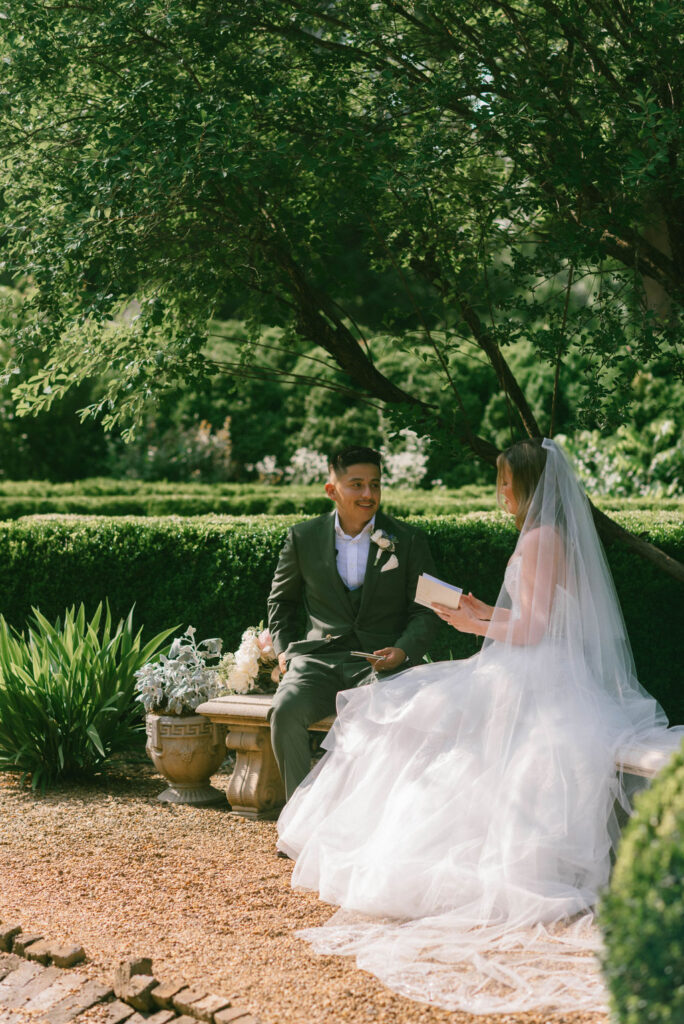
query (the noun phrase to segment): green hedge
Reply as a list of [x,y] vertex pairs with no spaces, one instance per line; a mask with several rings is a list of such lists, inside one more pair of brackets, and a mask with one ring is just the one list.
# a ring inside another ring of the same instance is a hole
[[[14,625],[23,626],[34,604],[49,618],[55,618],[68,605],[84,602],[88,611],[108,597],[114,616],[121,617],[136,602],[136,620],[152,633],[174,625],[195,625],[202,636],[220,635],[229,649],[237,643],[243,628],[264,618],[270,582],[287,527],[300,517],[167,517],[163,518],[47,516],[0,523],[0,612]],[[662,701],[673,720],[684,721],[684,692],[681,686],[680,651],[682,586],[615,544],[608,551],[643,684]],[[496,598],[506,563],[517,538],[513,525],[500,513],[479,512],[466,515],[409,519],[428,533],[440,574],[490,602]],[[674,557],[684,561],[684,521],[674,512],[619,514],[615,517],[633,531],[643,533]],[[477,640],[444,627],[432,656],[467,657],[477,649]]]
[[605,940],[603,967],[617,1021],[621,1024],[681,1024],[684,1017],[684,752],[680,751],[658,777],[651,788],[638,798],[636,810],[623,835],[609,891],[604,894],[599,911],[599,920]]
[[[332,506],[321,485],[270,486],[262,484],[180,484],[94,479],[67,484],[43,484],[37,481],[0,483],[0,519],[12,519],[27,515],[56,513],[60,514],[161,516],[170,515],[192,516],[208,514],[251,515],[315,515],[326,511]],[[387,511],[400,516],[428,514],[449,514],[496,508],[494,489],[470,486],[456,491],[434,490],[387,489],[383,504]]]
[[[331,507],[321,485],[270,486],[256,483],[238,484],[183,484],[93,478],[72,483],[57,484],[38,481],[0,482],[0,519],[15,519],[25,515],[50,514],[166,516],[171,515],[191,516],[209,514],[250,515],[320,514]],[[447,515],[496,509],[494,487],[469,485],[459,489],[412,490],[386,487],[382,504],[389,513],[403,517],[413,515]],[[684,500],[675,498],[665,499],[603,498],[596,502],[604,509],[642,510],[671,509],[684,511]]]

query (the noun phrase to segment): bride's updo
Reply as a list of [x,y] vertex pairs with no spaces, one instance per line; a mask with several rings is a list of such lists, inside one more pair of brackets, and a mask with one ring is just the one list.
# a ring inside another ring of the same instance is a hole
[[547,452],[542,446],[543,438],[527,438],[512,445],[500,453],[497,458],[497,502],[503,507],[501,494],[503,471],[506,465],[510,471],[512,480],[512,489],[518,505],[515,517],[516,526],[520,529],[524,523],[530,504],[546,463]]

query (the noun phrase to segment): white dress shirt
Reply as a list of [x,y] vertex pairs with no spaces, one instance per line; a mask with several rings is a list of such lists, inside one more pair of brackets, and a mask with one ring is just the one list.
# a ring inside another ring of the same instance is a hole
[[335,543],[337,555],[336,562],[339,574],[346,587],[350,590],[355,590],[363,585],[370,546],[370,538],[374,529],[375,515],[359,534],[353,537],[346,534],[341,527],[337,510],[335,516]]

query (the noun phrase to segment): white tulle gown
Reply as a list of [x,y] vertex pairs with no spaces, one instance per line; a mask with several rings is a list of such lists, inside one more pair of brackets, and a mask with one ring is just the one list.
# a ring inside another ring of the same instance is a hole
[[[623,742],[639,742],[664,728],[664,718],[655,701],[632,680],[619,693],[596,678],[593,658],[568,642],[568,629],[579,629],[576,588],[564,566],[561,580],[556,578],[545,610],[543,638],[523,643],[508,630],[507,640],[488,642],[479,654],[467,660],[426,664],[338,696],[338,716],[325,744],[327,752],[284,809],[279,822],[279,847],[295,859],[292,886],[318,891],[322,899],[341,908],[326,926],[301,933],[318,952],[347,954],[397,992],[450,1009],[484,1013],[520,1011],[534,1008],[605,1009],[606,999],[594,951],[599,941],[591,910],[608,877],[619,830],[615,814],[616,800],[628,807],[628,797],[614,767],[615,751]],[[520,622],[525,610],[525,551],[518,544],[505,575],[509,622]]]

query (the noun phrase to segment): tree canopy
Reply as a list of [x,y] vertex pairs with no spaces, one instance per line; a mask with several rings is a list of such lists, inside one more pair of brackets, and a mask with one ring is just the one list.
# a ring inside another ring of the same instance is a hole
[[[108,4],[15,0],[2,14],[0,115],[4,225],[1,244],[8,276],[28,276],[35,290],[25,324],[13,336],[18,360],[42,351],[42,368],[16,389],[21,410],[43,409],[81,380],[107,369],[104,397],[89,409],[110,424],[136,418],[149,395],[210,373],[259,377],[276,371],[263,356],[263,325],[285,327],[279,376],[341,389],[356,401],[378,402],[421,431],[458,441],[491,462],[497,445],[473,431],[459,370],[465,356],[486,361],[508,410],[512,434],[553,434],[570,367],[581,365],[581,386],[573,379],[580,421],[605,428],[623,417],[635,372],[656,357],[681,377],[683,368],[679,342],[683,290],[684,202],[680,162],[683,10],[678,0],[427,0],[423,2],[166,0],[113,0]],[[513,371],[509,353],[522,340],[553,370],[553,384],[542,421]],[[383,348],[410,349],[435,370],[451,401],[437,401],[433,373],[407,390],[378,366]],[[205,349],[208,321],[216,315],[246,318],[250,337],[233,360],[215,361]]]

